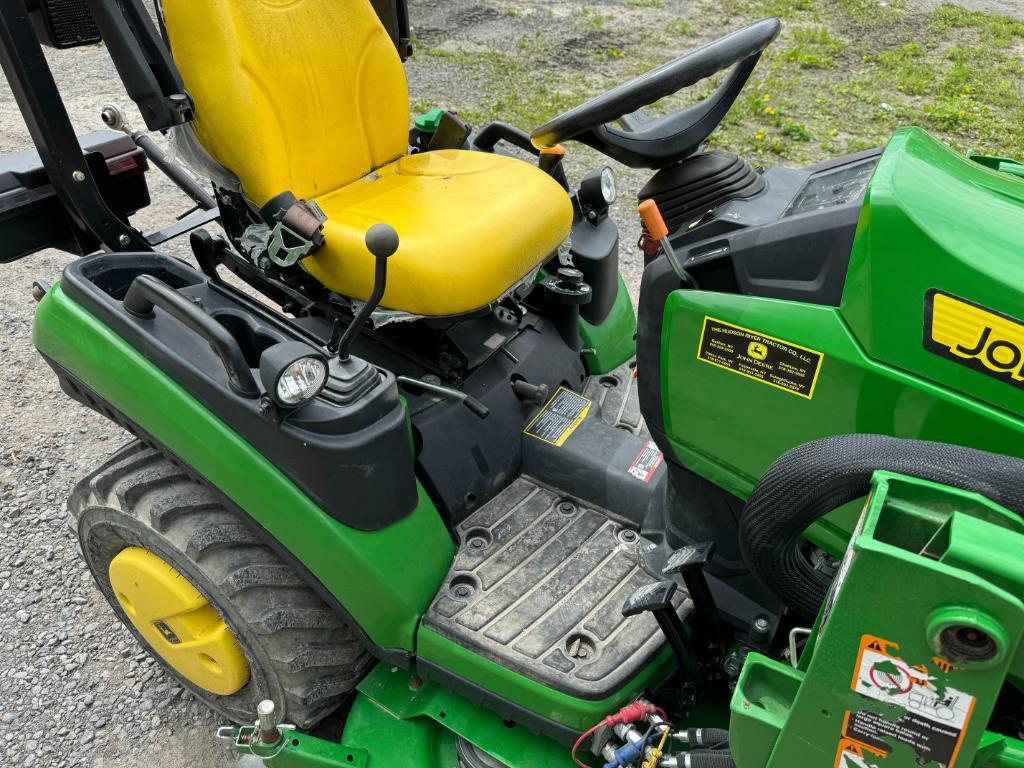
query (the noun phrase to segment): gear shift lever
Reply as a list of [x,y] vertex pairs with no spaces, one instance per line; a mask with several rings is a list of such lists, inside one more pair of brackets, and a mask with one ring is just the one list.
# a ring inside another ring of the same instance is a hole
[[365,236],[365,244],[369,252],[375,256],[375,274],[372,292],[342,336],[338,344],[338,358],[343,361],[348,359],[350,346],[366,324],[370,316],[380,303],[385,293],[387,276],[387,259],[399,250],[399,234],[389,225],[381,223],[370,226]]

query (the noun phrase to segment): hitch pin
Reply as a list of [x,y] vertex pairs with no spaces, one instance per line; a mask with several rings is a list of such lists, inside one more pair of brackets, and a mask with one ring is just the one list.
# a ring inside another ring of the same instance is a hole
[[649,198],[640,203],[638,207],[639,214],[652,239],[658,242],[667,259],[680,280],[694,288],[698,287],[696,281],[684,267],[674,249],[669,238],[669,230],[654,198]]

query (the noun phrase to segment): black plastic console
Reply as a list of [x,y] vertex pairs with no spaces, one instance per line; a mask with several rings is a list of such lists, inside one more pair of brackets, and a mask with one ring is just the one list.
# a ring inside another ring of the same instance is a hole
[[354,400],[339,396],[345,373],[336,359],[331,362],[328,381],[320,395],[296,410],[278,410],[259,388],[255,393],[232,385],[239,372],[231,373],[205,336],[157,304],[148,316],[139,317],[125,309],[124,298],[139,275],[150,275],[186,299],[210,321],[228,332],[221,345],[233,346],[232,357],[255,373],[262,352],[273,344],[298,340],[319,348],[321,342],[227,285],[215,284],[183,262],[158,254],[104,254],[76,261],[66,268],[61,284],[66,295],[92,313],[264,455],[327,513],[346,525],[362,530],[379,530],[403,518],[415,508],[418,499],[413,452],[405,410],[392,372],[377,368],[377,384]]

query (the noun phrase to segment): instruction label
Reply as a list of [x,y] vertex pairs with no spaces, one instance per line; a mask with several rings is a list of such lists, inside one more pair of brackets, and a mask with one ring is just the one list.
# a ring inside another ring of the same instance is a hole
[[705,318],[697,355],[699,360],[807,399],[811,400],[824,357],[822,353],[710,317]]
[[653,441],[648,441],[644,447],[632,462],[628,469],[628,473],[632,476],[645,483],[649,482],[658,468],[661,464],[663,460],[663,454]]
[[888,756],[894,742],[912,747],[920,764],[934,764],[942,768],[952,768],[975,704],[974,697],[949,685],[948,679],[955,666],[935,656],[928,664],[911,665],[893,653],[899,646],[876,637],[865,635],[862,639],[851,688],[861,696],[890,706],[890,711],[884,714],[869,708],[848,711],[845,716],[836,768],[851,768],[877,765],[870,759]]
[[592,405],[592,401],[585,397],[561,386],[525,429],[524,433],[548,443],[560,447],[586,417]]

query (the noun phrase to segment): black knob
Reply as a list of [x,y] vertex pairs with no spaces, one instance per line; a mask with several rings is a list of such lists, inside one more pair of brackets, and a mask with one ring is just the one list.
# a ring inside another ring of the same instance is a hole
[[379,258],[387,258],[394,254],[399,249],[399,236],[395,229],[388,224],[378,223],[368,229],[365,236],[365,244],[370,253]]

